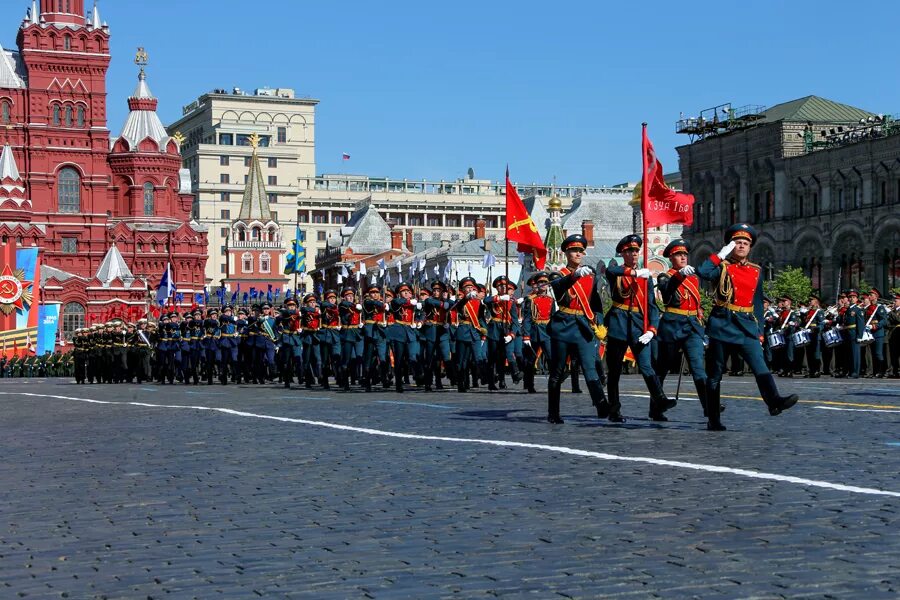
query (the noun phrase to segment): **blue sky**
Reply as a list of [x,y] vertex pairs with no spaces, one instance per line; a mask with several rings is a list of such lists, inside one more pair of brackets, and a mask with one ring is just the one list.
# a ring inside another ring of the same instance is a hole
[[[317,98],[317,170],[415,179],[452,180],[472,167],[478,177],[500,180],[507,162],[514,180],[579,184],[611,184],[638,179],[640,167],[640,123],[645,120],[667,172],[678,169],[675,147],[688,141],[673,132],[676,119],[722,103],[772,105],[812,93],[876,112],[900,113],[900,83],[895,76],[895,46],[884,22],[895,12],[888,3],[820,1],[693,2],[457,1],[452,2],[271,0],[251,2],[232,0],[100,0],[101,15],[111,26],[113,59],[108,81],[110,129],[119,132],[127,111],[125,99],[135,86],[134,50],[141,44],[150,53],[149,84],[160,101],[160,116],[167,124],[180,116],[182,106],[212,88],[294,87],[299,95]],[[29,0],[2,0],[0,42],[14,48],[15,34]],[[340,161],[344,150],[353,156],[349,162]]]

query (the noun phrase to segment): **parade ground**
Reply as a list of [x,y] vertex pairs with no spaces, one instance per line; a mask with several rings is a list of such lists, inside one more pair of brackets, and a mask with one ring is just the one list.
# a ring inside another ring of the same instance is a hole
[[562,394],[563,426],[546,423],[546,394],[528,395],[519,390],[346,393],[267,386],[75,385],[69,378],[0,381],[2,472],[0,532],[0,598],[517,598],[896,598],[900,585],[900,380],[778,379],[781,391],[801,394],[799,405],[778,417],[769,417],[752,377],[726,377],[723,383],[725,433],[709,433],[690,385],[665,424],[648,421],[646,388],[637,376],[623,378],[624,425],[597,420],[587,394]]

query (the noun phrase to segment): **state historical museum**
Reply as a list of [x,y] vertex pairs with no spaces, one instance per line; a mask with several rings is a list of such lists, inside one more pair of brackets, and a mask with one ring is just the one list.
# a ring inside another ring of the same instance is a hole
[[143,68],[147,56],[140,50],[136,62],[142,66],[135,91],[127,100],[130,112],[119,137],[111,137],[107,124],[106,74],[109,63],[109,27],[101,21],[96,4],[89,18],[85,16],[83,0],[32,0],[17,36],[18,51],[0,50],[0,141],[4,143],[0,192],[0,241],[22,248],[38,246],[42,251],[40,285],[43,302],[60,301],[60,329],[69,338],[73,329],[113,315],[128,318],[145,315],[149,307],[148,290],[153,290],[170,262],[178,290],[190,305],[196,293],[204,291],[207,242],[206,229],[190,219],[192,200],[188,172],[183,170],[178,139],[169,136],[156,113],[157,101],[151,94]]

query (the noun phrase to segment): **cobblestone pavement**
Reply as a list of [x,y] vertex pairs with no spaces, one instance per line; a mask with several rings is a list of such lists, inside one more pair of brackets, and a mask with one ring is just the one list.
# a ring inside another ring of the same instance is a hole
[[[684,397],[663,425],[646,420],[647,394],[635,376],[623,381],[626,425],[614,425],[593,418],[588,395],[563,395],[564,426],[546,424],[545,396],[520,392],[341,393],[262,386],[77,386],[69,380],[0,380],[0,475],[0,598],[438,598],[442,597],[703,598],[896,598],[900,590],[900,495],[878,495],[878,490],[900,493],[900,381],[778,380],[782,389],[801,392],[803,403],[778,418],[768,417],[752,378],[730,377],[724,381],[726,433],[706,433],[694,394]],[[454,438],[441,440],[384,436],[379,431]],[[516,441],[525,445],[497,446],[465,439]],[[676,465],[624,460],[631,456],[680,462]],[[227,408],[241,413],[201,410],[186,406]],[[322,422],[366,429],[333,429]],[[286,422],[253,415],[288,417]],[[731,468],[718,473],[703,465]],[[739,469],[773,474],[759,477]]]

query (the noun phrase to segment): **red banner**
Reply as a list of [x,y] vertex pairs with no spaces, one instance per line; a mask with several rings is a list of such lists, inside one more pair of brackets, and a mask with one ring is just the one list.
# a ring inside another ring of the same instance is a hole
[[665,185],[663,167],[657,157],[644,126],[643,131],[642,147],[644,156],[644,171],[642,179],[642,210],[645,228],[656,227],[663,225],[680,223],[688,226],[692,224],[694,195],[677,192]]
[[547,251],[534,222],[524,205],[515,187],[511,184],[507,167],[506,178],[506,240],[518,242],[517,251],[533,254],[535,267],[541,271],[545,266]]

